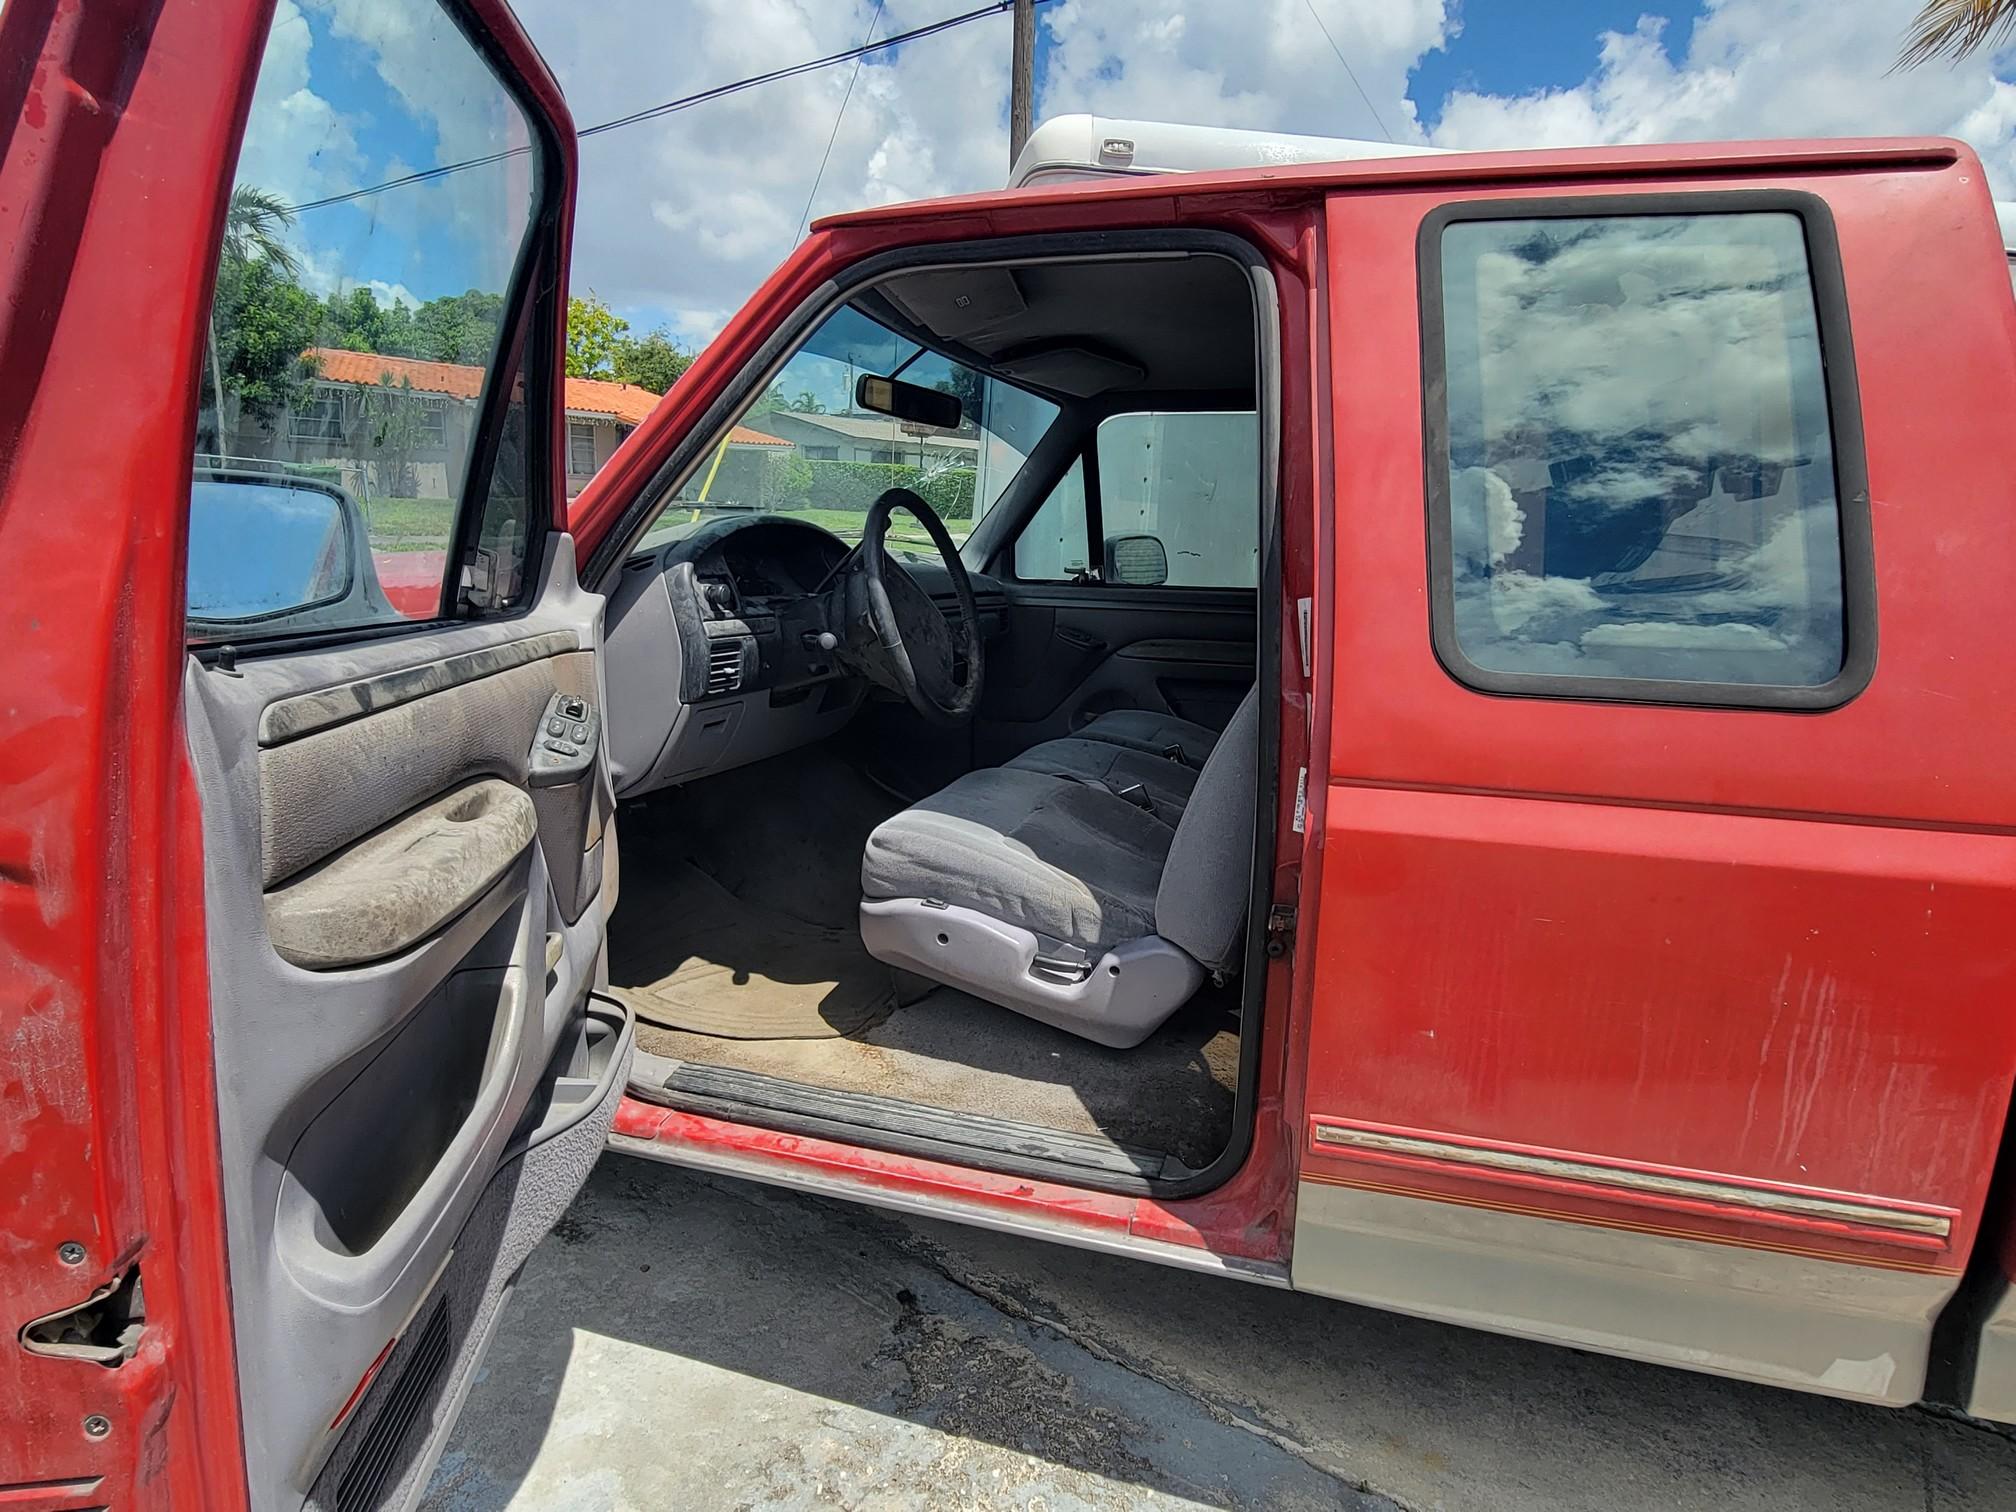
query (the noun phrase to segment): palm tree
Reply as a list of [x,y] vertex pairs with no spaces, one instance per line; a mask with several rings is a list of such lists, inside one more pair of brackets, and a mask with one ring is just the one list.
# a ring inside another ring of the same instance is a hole
[[1909,68],[1942,56],[1957,62],[1983,47],[1998,47],[2016,33],[2016,0],[1924,0],[1897,61],[1897,66]]
[[[255,260],[266,261],[290,279],[298,275],[299,259],[280,237],[283,230],[294,222],[292,207],[271,191],[242,183],[234,188],[229,200],[221,249],[219,285]],[[217,444],[220,454],[226,444],[225,399],[216,329],[216,301],[214,297],[209,319],[208,355],[217,417]]]

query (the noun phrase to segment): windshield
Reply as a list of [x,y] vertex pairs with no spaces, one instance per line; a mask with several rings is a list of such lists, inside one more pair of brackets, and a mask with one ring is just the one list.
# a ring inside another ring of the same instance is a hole
[[[825,319],[724,438],[681,485],[641,541],[639,550],[659,545],[693,522],[728,510],[791,513],[855,541],[872,501],[891,487],[906,487],[923,497],[941,517],[953,539],[961,543],[995,503],[1059,413],[1057,405],[921,347],[850,306]],[[864,411],[855,405],[856,380],[864,374],[899,376],[904,382],[957,395],[964,411],[957,428],[940,428]],[[896,544],[929,547],[923,527],[901,512],[892,517],[889,539]]]

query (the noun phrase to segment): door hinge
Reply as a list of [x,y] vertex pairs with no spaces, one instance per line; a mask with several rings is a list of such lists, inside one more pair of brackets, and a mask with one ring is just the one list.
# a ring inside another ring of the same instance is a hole
[[1297,920],[1297,907],[1287,904],[1275,904],[1270,910],[1266,925],[1266,954],[1271,959],[1278,959],[1288,955],[1293,945]]

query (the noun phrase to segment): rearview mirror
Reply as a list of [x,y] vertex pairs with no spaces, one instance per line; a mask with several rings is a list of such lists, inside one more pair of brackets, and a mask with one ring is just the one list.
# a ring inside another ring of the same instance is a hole
[[1157,536],[1150,534],[1132,534],[1107,537],[1104,544],[1103,580],[1107,583],[1140,586],[1159,586],[1168,580],[1168,561],[1165,547]]
[[958,396],[942,390],[911,384],[894,378],[863,374],[857,381],[855,395],[856,406],[873,413],[888,415],[903,422],[954,431],[960,425],[963,409]]

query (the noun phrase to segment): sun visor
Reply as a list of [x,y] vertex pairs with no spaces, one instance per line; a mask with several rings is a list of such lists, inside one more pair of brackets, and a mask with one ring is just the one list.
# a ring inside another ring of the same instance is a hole
[[1073,345],[1040,348],[994,359],[991,369],[1009,380],[1081,398],[1137,384],[1146,377],[1143,366],[1124,357]]
[[1014,321],[1027,311],[1026,301],[1011,270],[997,267],[931,270],[906,276],[882,285],[880,292],[909,319],[943,339],[962,341]]

